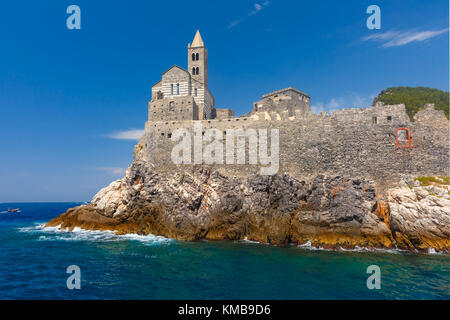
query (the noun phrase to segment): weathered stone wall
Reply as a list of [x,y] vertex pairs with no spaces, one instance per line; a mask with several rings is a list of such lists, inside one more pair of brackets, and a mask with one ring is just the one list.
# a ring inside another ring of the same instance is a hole
[[[168,138],[173,130],[186,127],[193,135],[193,123],[201,123],[204,131],[212,127],[224,133],[230,129],[248,128],[259,129],[279,129],[280,137],[280,164],[279,173],[287,172],[293,177],[304,180],[319,174],[342,174],[373,179],[381,186],[388,185],[403,175],[449,175],[449,126],[443,112],[439,112],[430,107],[419,112],[413,121],[409,120],[403,104],[392,106],[378,106],[361,109],[345,109],[334,112],[330,115],[317,115],[310,112],[305,114],[298,113],[294,116],[272,112],[257,112],[248,117],[219,120],[150,122],[146,123],[146,133],[136,148],[135,158],[153,163],[158,171],[175,170],[182,172],[191,170],[193,165],[174,165],[170,157],[175,142]],[[212,165],[225,175],[245,176],[259,172],[260,165]],[[395,130],[400,127],[408,127],[412,134],[412,148],[396,148]],[[226,134],[223,138],[225,160]],[[248,148],[258,148],[257,144],[251,144]]]
[[194,100],[193,96],[182,96],[180,97],[173,97],[156,100],[152,100],[149,104],[149,118],[151,122],[182,120],[194,120],[198,119],[198,107]]
[[219,120],[229,119],[234,118],[234,111],[230,109],[226,108],[218,108],[220,109],[216,109],[216,116],[215,118]]
[[280,112],[285,113],[289,117],[293,116],[297,113],[304,114],[310,112],[310,96],[296,89],[290,87],[285,89],[279,90],[262,96],[261,100],[254,104],[254,111],[263,112]]

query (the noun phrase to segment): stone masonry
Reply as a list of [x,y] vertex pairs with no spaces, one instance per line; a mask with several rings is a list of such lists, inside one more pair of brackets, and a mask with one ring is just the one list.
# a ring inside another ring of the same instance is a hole
[[[232,129],[279,129],[280,163],[279,173],[287,173],[296,178],[304,180],[319,174],[339,174],[372,179],[380,186],[388,185],[404,175],[449,175],[449,122],[442,111],[435,110],[433,104],[428,104],[410,120],[403,105],[385,105],[381,103],[365,108],[342,109],[329,114],[323,112],[319,115],[311,112],[309,95],[291,87],[264,95],[245,116],[235,117],[232,109],[215,109],[213,97],[208,88],[207,77],[207,52],[198,30],[194,40],[188,47],[189,71],[174,66],[164,73],[161,80],[152,87],[152,98],[149,104],[149,119],[145,126],[145,134],[135,149],[135,160],[143,160],[152,163],[157,171],[174,171],[185,172],[194,169],[195,165],[175,165],[171,160],[171,151],[177,143],[171,139],[173,130],[184,128],[194,134],[193,125],[201,123],[203,131],[216,128],[222,135],[221,142],[226,145],[226,131]],[[227,165],[215,164],[209,165],[228,176],[247,176],[258,173],[260,166],[247,164]],[[410,144],[405,147],[399,147],[398,128],[404,128],[410,132]],[[246,146],[248,153],[253,148],[258,148],[258,144],[251,144],[247,142]]]

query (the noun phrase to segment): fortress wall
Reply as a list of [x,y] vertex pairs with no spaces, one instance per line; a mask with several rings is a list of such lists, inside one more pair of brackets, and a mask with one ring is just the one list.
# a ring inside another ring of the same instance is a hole
[[368,108],[358,108],[344,109],[338,110],[333,112],[331,116],[341,123],[346,124],[357,123],[361,125],[389,125],[393,123],[401,124],[401,123],[405,124],[409,122],[409,118],[406,112],[405,105],[402,104],[398,105],[391,105],[375,106]]
[[188,119],[196,119],[198,115],[198,107],[194,101],[193,96],[183,96],[179,97],[175,97],[168,99],[152,100],[149,104],[149,119],[152,121],[176,121]]
[[217,109],[216,110],[216,119],[221,120],[229,119],[234,118],[234,111],[230,109],[226,108],[219,108]]
[[[207,120],[199,121],[203,126],[203,130],[214,128],[223,131],[230,129],[264,128],[271,129],[279,129],[280,137],[280,173],[286,172],[300,180],[308,179],[318,174],[345,174],[354,177],[372,178],[381,186],[397,180],[399,176],[407,174],[414,175],[448,175],[449,167],[449,147],[448,142],[449,132],[448,121],[443,114],[432,110],[421,111],[417,116],[417,121],[411,122],[407,116],[403,105],[375,107],[361,109],[346,109],[337,111],[330,115],[319,115],[308,113],[301,116],[284,118],[279,113],[259,112],[250,117],[245,117],[221,120]],[[175,144],[167,137],[167,133],[181,127],[186,128],[192,132],[193,121],[152,122],[146,125],[146,132],[134,157],[152,162],[159,171],[171,170],[187,171],[192,169],[192,165],[174,165],[170,158],[171,150]],[[228,175],[242,176],[259,173],[260,165],[213,165],[217,170]],[[411,129],[413,147],[396,149],[395,130],[400,127],[406,127]],[[430,125],[429,119],[440,126]],[[252,145],[247,147],[255,149],[259,145]],[[377,116],[377,124],[372,120]]]

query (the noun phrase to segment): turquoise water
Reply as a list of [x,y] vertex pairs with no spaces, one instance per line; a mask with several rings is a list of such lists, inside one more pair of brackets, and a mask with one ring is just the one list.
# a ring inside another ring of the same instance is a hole
[[[77,204],[71,203],[30,203],[26,204],[0,204],[0,212],[10,207],[21,207],[22,213],[0,213],[0,299],[450,299],[450,257],[445,255],[374,252],[338,252],[308,249],[295,247],[281,248],[245,242],[181,242],[153,236],[119,236],[106,232],[63,232],[53,229],[44,229],[38,226]],[[368,290],[366,284],[366,267],[374,264],[381,268],[381,290]],[[78,265],[81,270],[81,290],[68,290],[66,286],[66,268],[70,265]]]

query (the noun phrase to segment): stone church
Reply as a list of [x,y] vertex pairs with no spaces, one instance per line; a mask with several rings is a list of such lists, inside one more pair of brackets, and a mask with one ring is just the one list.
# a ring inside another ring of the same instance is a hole
[[188,46],[188,71],[176,65],[174,65],[162,74],[161,80],[152,86],[152,97],[149,103],[149,120],[153,122],[160,121],[189,120],[200,120],[222,118],[233,117],[234,113],[228,109],[216,109],[214,98],[208,87],[208,52],[198,29],[192,42]]

